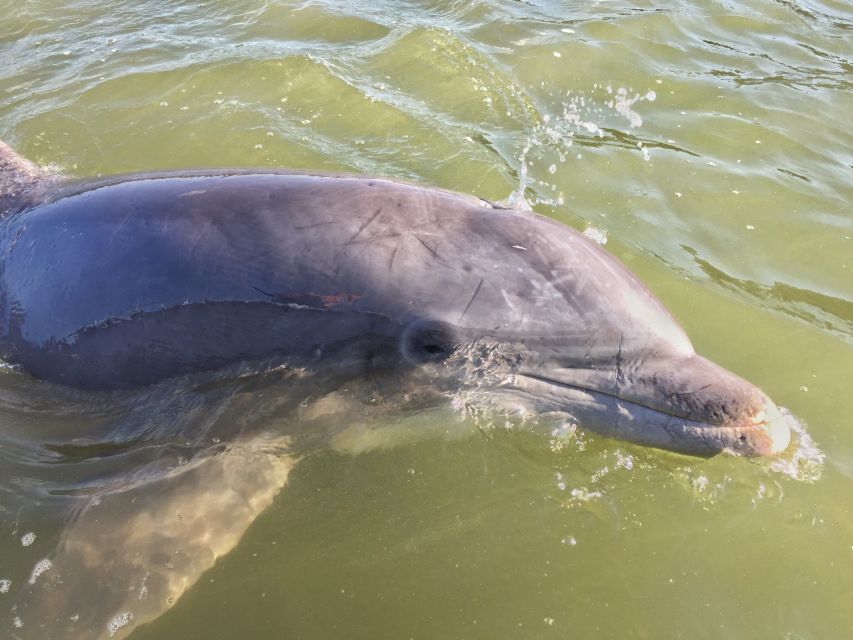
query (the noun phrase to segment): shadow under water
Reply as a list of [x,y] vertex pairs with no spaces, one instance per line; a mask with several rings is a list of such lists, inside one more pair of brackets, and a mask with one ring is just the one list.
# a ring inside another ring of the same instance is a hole
[[260,512],[268,507],[285,482],[293,465],[311,450],[347,441],[345,432],[402,420],[435,404],[436,397],[412,387],[403,389],[400,381],[375,375],[342,383],[339,379],[281,365],[257,372],[244,365],[218,372],[181,377],[139,390],[103,393],[81,392],[34,381],[27,376],[5,371],[0,407],[5,427],[0,450],[3,495],[0,526],[14,537],[2,552],[6,574],[0,582],[3,592],[14,593],[14,605],[2,612],[0,623],[17,638],[68,638],[121,637],[137,625],[158,617],[222,555],[231,550]]

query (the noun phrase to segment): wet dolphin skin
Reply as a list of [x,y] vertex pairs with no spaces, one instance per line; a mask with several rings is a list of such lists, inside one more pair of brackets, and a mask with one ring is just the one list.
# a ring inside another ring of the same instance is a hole
[[143,386],[173,376],[214,369],[236,362],[275,358],[327,365],[345,352],[373,369],[426,370],[440,388],[472,386],[470,361],[489,361],[488,388],[498,403],[527,411],[563,413],[583,427],[610,436],[690,454],[709,455],[726,450],[748,455],[774,455],[789,446],[790,427],[776,405],[756,387],[696,354],[683,330],[641,282],[602,248],[563,224],[532,213],[501,208],[477,198],[386,179],[277,172],[184,172],[131,176],[74,184],[51,183],[6,148],[5,182],[0,181],[0,357],[45,380],[82,389],[105,390]]

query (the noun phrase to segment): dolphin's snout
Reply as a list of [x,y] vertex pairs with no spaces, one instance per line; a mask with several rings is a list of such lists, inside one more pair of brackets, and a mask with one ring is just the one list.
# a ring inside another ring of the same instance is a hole
[[791,429],[787,418],[767,395],[749,382],[701,356],[692,356],[678,367],[675,379],[684,385],[686,379],[693,382],[702,381],[702,387],[688,405],[692,411],[684,416],[706,423],[706,429],[720,431],[720,448],[748,456],[769,456],[779,454],[787,448],[791,440]]
[[[749,382],[701,356],[694,355],[687,358],[669,362],[664,367],[666,374],[659,370],[644,381],[646,385],[657,386],[659,393],[658,402],[650,401],[649,406],[692,423],[683,433],[685,438],[684,449],[690,449],[689,440],[696,438],[714,443],[714,449],[749,456],[769,456],[776,455],[786,450],[791,440],[791,429],[788,418],[765,393]],[[647,402],[649,388],[640,383],[639,387],[646,395]]]
[[791,428],[788,416],[782,413],[771,400],[765,399],[764,407],[744,425],[740,427],[741,433],[738,437],[738,445],[733,448],[740,454],[752,456],[770,456],[780,454],[787,449],[791,441]]
[[561,411],[570,415],[581,425],[606,435],[687,454],[707,456],[726,451],[745,456],[773,456],[786,450],[791,440],[790,417],[784,414],[767,395],[750,383],[703,357],[694,354],[689,356],[659,357],[611,362],[600,360],[583,367],[542,367],[540,371],[526,369],[513,379],[513,387],[533,398],[539,410]]

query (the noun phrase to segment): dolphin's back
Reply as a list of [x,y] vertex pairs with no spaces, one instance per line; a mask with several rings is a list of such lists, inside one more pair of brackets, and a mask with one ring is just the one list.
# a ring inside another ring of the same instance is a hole
[[497,208],[473,197],[381,179],[277,173],[143,176],[72,188],[55,200],[8,217],[0,239],[0,356],[41,378],[83,388],[114,388],[146,384],[170,376],[219,367],[235,361],[280,356],[309,356],[360,340],[371,350],[379,343],[396,344],[408,326],[426,320],[480,333],[511,331],[528,336],[553,332],[555,314],[565,320],[567,331],[600,331],[617,318],[602,315],[599,304],[586,303],[598,295],[635,296],[628,323],[647,323],[643,313],[670,318],[644,287],[613,259],[575,232],[538,216]]

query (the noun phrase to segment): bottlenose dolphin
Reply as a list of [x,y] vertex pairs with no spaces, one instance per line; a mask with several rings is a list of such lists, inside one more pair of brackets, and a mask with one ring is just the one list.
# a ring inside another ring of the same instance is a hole
[[[706,456],[726,451],[749,456],[778,454],[790,444],[788,417],[758,388],[695,353],[688,337],[653,294],[610,254],[575,230],[535,213],[503,207],[475,197],[383,178],[266,170],[178,171],[73,182],[47,173],[0,144],[0,357],[38,379],[90,393],[119,393],[205,372],[257,369],[294,377],[290,388],[316,394],[315,372],[322,370],[326,390],[369,375],[393,379],[402,388],[429,387],[433,403],[463,388],[476,400],[502,411],[562,415],[580,426],[605,435],[678,452]],[[239,434],[228,447],[203,452],[181,468],[160,469],[145,480],[109,485],[70,524],[44,578],[37,574],[16,606],[16,635],[38,637],[115,637],[160,613],[220,555],[228,551],[283,484],[294,461],[285,440]],[[146,592],[146,599],[131,597],[125,587],[101,596],[106,604],[87,615],[79,594],[102,567]],[[159,547],[144,536],[153,527],[180,555],[179,570],[163,571]],[[122,526],[111,532],[102,523],[120,521],[109,509],[120,511]],[[198,492],[216,496],[215,507],[204,507]],[[103,552],[111,543],[122,546],[118,559]],[[218,477],[233,489],[212,491]],[[182,511],[180,524],[169,518]]]

